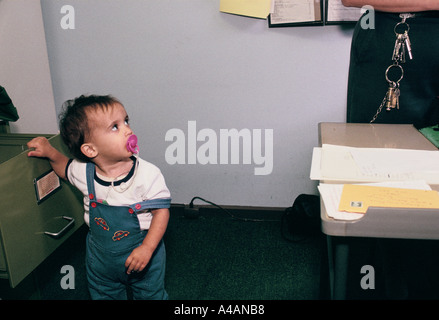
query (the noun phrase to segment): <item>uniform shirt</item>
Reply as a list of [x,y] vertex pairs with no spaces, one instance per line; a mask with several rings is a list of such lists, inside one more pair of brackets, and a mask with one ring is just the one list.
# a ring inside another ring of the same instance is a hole
[[[98,202],[114,206],[128,206],[138,202],[155,199],[170,199],[170,193],[166,185],[165,180],[159,168],[152,164],[142,159],[138,158],[136,166],[136,160],[133,156],[133,165],[129,173],[112,181],[105,177],[98,175],[95,170],[94,180],[96,197]],[[86,163],[71,159],[68,164],[66,170],[66,176],[69,182],[81,191],[84,196],[84,219],[87,225],[89,225],[89,198],[86,175]],[[137,213],[141,229],[146,231],[150,227],[152,216],[149,209]]]

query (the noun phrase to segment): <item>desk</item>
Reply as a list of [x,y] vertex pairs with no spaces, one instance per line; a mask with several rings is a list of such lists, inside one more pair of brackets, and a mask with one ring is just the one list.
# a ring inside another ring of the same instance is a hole
[[[370,208],[363,218],[351,221],[335,220],[329,217],[326,213],[324,204],[321,203],[321,226],[323,233],[327,234],[328,244],[329,272],[330,281],[331,299],[346,299],[347,270],[349,247],[348,237],[398,238],[405,239],[439,239],[439,210],[433,209],[408,209]],[[425,150],[436,150],[438,149],[416,129],[411,125],[385,124],[358,124],[336,123],[319,123],[319,144],[331,144],[354,147],[391,148]],[[319,181],[326,183],[331,183],[331,181]]]

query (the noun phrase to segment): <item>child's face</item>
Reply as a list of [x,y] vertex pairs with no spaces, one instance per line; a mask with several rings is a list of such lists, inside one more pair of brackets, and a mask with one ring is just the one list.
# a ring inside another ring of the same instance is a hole
[[111,161],[119,161],[130,157],[133,154],[127,150],[126,145],[129,136],[133,134],[128,121],[128,116],[123,106],[117,103],[105,109],[87,110],[88,124],[90,128],[90,135],[89,139],[98,152],[97,157]]

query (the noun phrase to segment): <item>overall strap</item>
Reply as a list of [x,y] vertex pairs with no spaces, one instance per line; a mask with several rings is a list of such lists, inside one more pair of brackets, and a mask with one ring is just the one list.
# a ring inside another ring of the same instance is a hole
[[147,200],[130,205],[130,208],[134,210],[153,209],[155,209],[170,208],[171,202],[171,198],[164,198],[160,199],[155,199]]
[[87,183],[88,193],[91,194],[95,195],[94,180],[95,170],[95,166],[92,162],[88,162],[86,165],[86,173]]

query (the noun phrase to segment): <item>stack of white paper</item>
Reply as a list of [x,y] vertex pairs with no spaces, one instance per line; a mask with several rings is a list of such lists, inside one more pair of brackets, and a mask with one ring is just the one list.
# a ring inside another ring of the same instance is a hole
[[405,181],[410,180],[424,180],[429,184],[439,184],[439,151],[378,148],[359,148],[331,145],[323,145],[322,148],[314,148],[311,175],[312,180],[340,181],[357,182]]
[[343,184],[333,184],[338,182],[363,183],[369,183],[376,186],[387,186],[396,188],[430,190],[430,185],[439,184],[439,151],[375,148],[359,148],[324,144],[321,148],[314,148],[310,175],[312,180],[318,180],[331,183],[321,183],[318,187],[328,216],[339,220],[353,220],[361,218],[363,214],[343,212],[338,211],[340,201],[343,188]]

